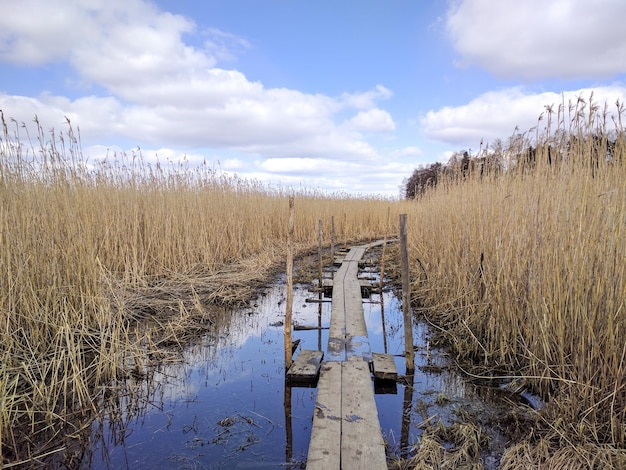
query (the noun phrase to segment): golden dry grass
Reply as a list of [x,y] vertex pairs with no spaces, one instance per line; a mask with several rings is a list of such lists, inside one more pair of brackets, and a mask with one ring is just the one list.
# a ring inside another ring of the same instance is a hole
[[[609,446],[624,459],[626,424],[626,137],[621,126],[622,106],[618,103],[616,122],[618,129],[611,134],[606,127],[606,110],[580,100],[575,104],[573,125],[559,110],[559,127],[540,136],[536,160],[532,165],[520,161],[514,171],[512,161],[505,176],[474,175],[448,180],[426,194],[410,211],[414,226],[409,237],[413,260],[420,259],[427,273],[429,282],[423,283],[423,275],[416,276],[415,294],[425,308],[419,310],[442,330],[460,362],[472,362],[474,374],[522,377],[532,390],[545,396],[547,404],[540,414],[540,428],[531,432],[551,438],[550,451],[563,455],[563,448],[576,449],[582,445]],[[606,143],[615,140],[615,148],[607,159]],[[524,149],[510,147],[508,156],[521,155]],[[552,164],[546,164],[548,148],[552,154]]]

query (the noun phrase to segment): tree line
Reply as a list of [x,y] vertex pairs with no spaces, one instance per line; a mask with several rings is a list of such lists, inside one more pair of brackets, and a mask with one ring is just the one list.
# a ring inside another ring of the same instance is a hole
[[505,145],[499,138],[491,145],[473,155],[471,149],[455,151],[446,163],[438,162],[418,166],[402,184],[405,199],[414,199],[422,197],[426,192],[445,180],[462,180],[470,176],[487,177],[499,176],[507,172],[532,171],[540,166],[553,166],[572,161],[574,155],[584,155],[585,161],[579,162],[591,168],[592,175],[601,161],[613,163],[621,159],[620,147],[625,145],[624,133],[620,133],[610,139],[607,135],[570,136],[561,142],[554,140],[536,145],[531,145],[522,134],[511,137]]

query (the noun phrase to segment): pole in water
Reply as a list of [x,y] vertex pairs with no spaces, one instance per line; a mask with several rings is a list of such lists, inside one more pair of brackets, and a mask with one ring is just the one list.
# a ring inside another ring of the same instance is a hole
[[405,350],[406,365],[407,375],[414,372],[414,352],[413,345],[412,318],[410,304],[410,289],[409,266],[407,235],[407,214],[400,214],[399,218],[400,228],[400,241],[401,261],[402,283],[402,299],[404,328]]
[[334,220],[334,216],[331,216],[331,227],[330,231],[331,239],[331,263],[334,262],[335,246],[335,233]]
[[287,286],[286,299],[286,307],[284,327],[285,374],[292,365],[293,356],[292,345],[292,322],[293,300],[293,243],[294,221],[294,196],[289,196],[289,217],[287,239],[287,254],[286,277]]
[[322,252],[323,234],[323,223],[321,219],[318,222],[318,286],[320,290],[323,288],[323,256]]

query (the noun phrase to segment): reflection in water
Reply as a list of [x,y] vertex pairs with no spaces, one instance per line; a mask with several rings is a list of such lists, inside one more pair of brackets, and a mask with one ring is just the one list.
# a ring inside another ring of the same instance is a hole
[[[317,389],[285,385],[283,330],[285,287],[282,283],[271,288],[247,310],[224,313],[215,330],[192,347],[185,349],[178,361],[164,363],[141,379],[129,378],[122,388],[106,392],[103,402],[106,412],[105,419],[92,425],[92,461],[83,463],[83,468],[156,468],[160,467],[193,468],[286,468],[299,466],[306,461]],[[468,389],[462,378],[450,372],[432,373],[419,368],[425,365],[445,365],[445,357],[435,351],[425,353],[428,331],[418,322],[414,327],[414,342],[417,346],[415,375],[389,388],[377,388],[376,400],[382,428],[392,450],[397,449],[402,456],[407,456],[422,431],[418,425],[433,415],[447,424],[451,419],[453,406],[466,397]],[[399,373],[404,371],[402,313],[399,299],[389,290],[363,303],[372,351],[394,354]],[[293,308],[294,323],[313,329],[294,331],[293,335],[303,349],[324,349],[327,343],[331,304],[302,287],[295,287]],[[313,295],[318,302],[306,302]],[[448,401],[437,399],[444,394]]]
[[414,375],[407,375],[404,390],[404,396],[402,414],[400,452],[401,457],[405,459],[408,458],[409,442],[409,434],[411,422],[411,416],[413,397],[413,383]]

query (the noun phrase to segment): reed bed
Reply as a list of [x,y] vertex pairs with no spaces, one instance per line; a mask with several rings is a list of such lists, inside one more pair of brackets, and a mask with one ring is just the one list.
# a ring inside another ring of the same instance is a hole
[[100,414],[102,400],[130,376],[143,377],[152,358],[164,358],[163,347],[183,345],[190,337],[212,327],[211,304],[236,305],[246,301],[280,269],[287,238],[288,196],[296,193],[295,245],[301,253],[317,245],[317,222],[322,219],[327,231],[334,216],[337,240],[360,240],[383,235],[390,201],[269,188],[260,183],[218,173],[206,165],[196,167],[168,162],[149,165],[140,154],[114,155],[106,161],[90,162],[82,154],[78,133],[67,123],[62,132],[48,131],[37,121],[38,135],[28,135],[25,126],[3,116],[0,143],[0,369],[0,442],[4,467],[26,462],[35,463],[54,454],[68,454],[74,440],[88,439],[91,421]]
[[594,104],[592,98],[548,111],[548,124],[512,140],[503,153],[506,173],[451,175],[434,188],[429,188],[410,210],[414,226],[408,238],[415,264],[414,292],[417,310],[435,325],[455,353],[457,361],[469,374],[485,378],[518,379],[529,390],[541,395],[547,403],[538,413],[538,427],[529,430],[528,441],[512,449],[505,457],[505,468],[541,468],[553,457],[555,465],[568,455],[577,457],[569,468],[594,468],[590,449],[595,449],[610,469],[625,465],[626,397],[626,136],[621,125],[622,105],[618,102],[611,128],[606,124],[612,114]]

